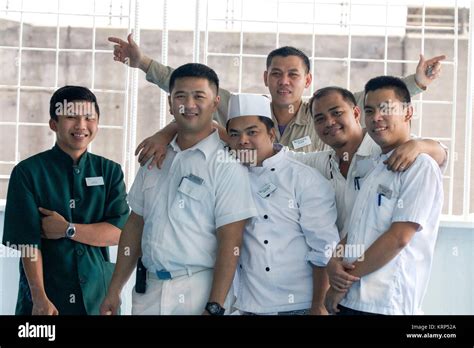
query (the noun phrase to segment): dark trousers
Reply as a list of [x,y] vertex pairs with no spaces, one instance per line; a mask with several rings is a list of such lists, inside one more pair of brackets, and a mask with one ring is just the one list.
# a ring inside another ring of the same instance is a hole
[[347,315],[351,316],[356,315],[364,315],[368,316],[379,315],[381,314],[366,312],[360,311],[345,307],[341,305],[338,305],[339,313],[338,311],[337,315],[343,315],[341,316]]

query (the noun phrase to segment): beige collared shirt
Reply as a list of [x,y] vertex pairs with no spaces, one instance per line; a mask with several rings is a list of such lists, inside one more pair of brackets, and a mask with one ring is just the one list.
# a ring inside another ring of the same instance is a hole
[[[319,138],[314,127],[310,109],[307,101],[303,101],[293,120],[290,121],[281,135],[279,131],[277,126],[276,128],[277,138],[275,142],[286,146],[291,150],[302,152],[309,152],[325,150],[329,149]],[[168,66],[165,66],[153,60],[147,72],[146,77],[148,81],[158,85],[162,89],[169,93],[169,79],[174,69]],[[224,128],[227,122],[228,110],[231,93],[227,89],[219,88],[219,95],[221,99],[218,108],[213,118]],[[402,79],[406,83],[412,97],[413,96],[424,91],[415,83],[415,75],[410,75]],[[354,93],[358,105],[363,112],[364,91]],[[273,114],[273,119],[276,126],[278,124]],[[362,125],[364,125],[364,117],[362,117]]]

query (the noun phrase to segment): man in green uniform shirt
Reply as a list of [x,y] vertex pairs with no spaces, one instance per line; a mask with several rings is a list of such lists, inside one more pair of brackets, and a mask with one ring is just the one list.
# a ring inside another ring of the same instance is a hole
[[50,127],[56,134],[56,143],[53,148],[22,161],[14,168],[10,178],[5,215],[3,244],[22,251],[20,266],[20,281],[16,311],[16,315],[99,314],[99,306],[105,295],[115,265],[110,262],[107,246],[118,244],[121,230],[127,219],[129,210],[126,200],[126,191],[120,164],[87,152],[87,147],[98,131],[99,109],[95,95],[87,88],[75,86],[65,86],[55,92],[50,101]]

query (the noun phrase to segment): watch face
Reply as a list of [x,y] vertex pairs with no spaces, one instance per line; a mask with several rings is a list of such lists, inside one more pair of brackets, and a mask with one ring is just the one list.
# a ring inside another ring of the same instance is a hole
[[206,309],[211,315],[220,315],[224,314],[225,309],[221,307],[218,303],[217,303],[212,302],[207,304]]
[[219,309],[216,304],[211,304],[209,307],[211,313],[214,314],[219,312]]
[[70,237],[74,236],[75,232],[75,229],[71,227],[67,229],[66,235],[69,237]]

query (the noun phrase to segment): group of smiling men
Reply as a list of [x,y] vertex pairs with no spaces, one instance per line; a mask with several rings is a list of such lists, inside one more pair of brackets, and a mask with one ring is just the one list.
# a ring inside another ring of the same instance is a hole
[[[292,47],[280,47],[268,55],[263,79],[271,95],[233,94],[221,88],[217,74],[205,65],[190,62],[174,70],[145,56],[129,34],[126,41],[114,37],[114,59],[146,72],[146,78],[169,93],[168,101],[174,121],[137,147],[141,165],[127,198],[120,165],[86,151],[97,131],[99,108],[94,95],[84,87],[65,86],[54,93],[50,107],[50,127],[57,135],[56,147],[20,162],[12,172],[8,192],[3,244],[28,246],[27,253],[22,254],[17,314],[119,314],[122,290],[139,262],[137,273],[143,277],[141,286],[138,281],[132,295],[132,314],[284,315],[327,314],[419,314],[428,283],[443,200],[442,171],[447,161],[447,148],[435,140],[414,137],[409,131],[413,114],[411,96],[421,92],[439,75],[441,56],[426,60],[421,55],[416,74],[402,79],[383,75],[368,81],[363,92],[354,95],[343,87],[321,87],[307,102],[302,100],[303,91],[312,84],[310,61],[302,51]],[[110,264],[106,246],[118,244],[117,265]],[[62,102],[73,102],[72,112],[55,107]],[[92,112],[84,112],[84,102]]]

